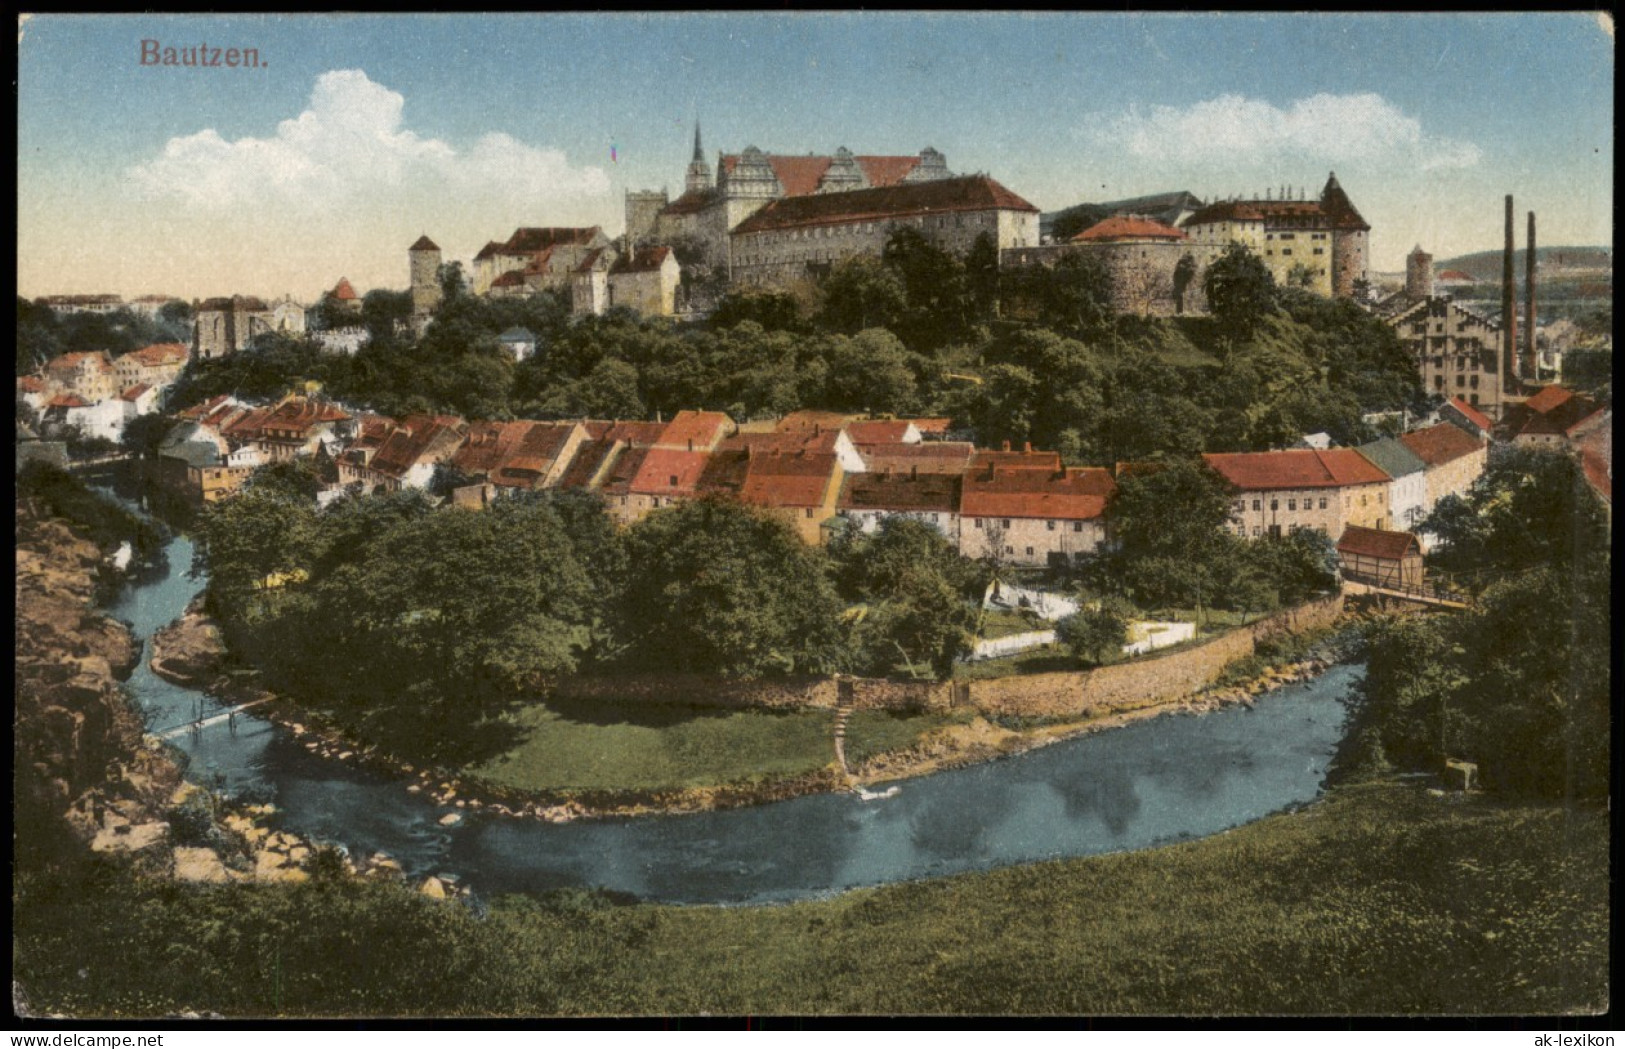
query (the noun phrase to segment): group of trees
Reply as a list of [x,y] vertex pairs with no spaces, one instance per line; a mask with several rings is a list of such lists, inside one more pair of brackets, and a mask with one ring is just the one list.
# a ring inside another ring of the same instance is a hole
[[275,688],[349,707],[360,717],[406,716],[430,737],[451,738],[556,675],[579,672],[686,671],[748,678],[836,672],[946,674],[968,647],[986,569],[961,557],[933,529],[912,520],[892,521],[873,536],[848,535],[829,552],[804,545],[787,522],[730,501],[700,500],[649,516],[624,532],[616,530],[596,495],[575,491],[525,493],[482,510],[438,509],[418,492],[347,497],[319,511],[310,499],[308,470],[282,465],[260,470],[237,498],[209,506],[199,518],[199,559],[210,573],[209,600],[238,656],[262,668]]
[[1425,524],[1442,540],[1433,561],[1478,584],[1479,595],[1472,609],[1448,616],[1402,618],[1379,624],[1371,631],[1365,694],[1370,721],[1367,758],[1435,769],[1448,757],[1477,761],[1484,783],[1502,791],[1551,797],[1597,796],[1607,792],[1609,780],[1611,613],[1610,532],[1606,514],[1571,457],[1553,452],[1504,448],[1465,499],[1447,498]]
[[1121,476],[1112,508],[1116,545],[1087,568],[1087,579],[1098,593],[1125,597],[1141,608],[1217,608],[1250,614],[1298,603],[1337,586],[1337,562],[1330,536],[1300,528],[1276,540],[1247,540],[1226,528],[1234,493],[1227,481],[1197,457],[1144,467]]

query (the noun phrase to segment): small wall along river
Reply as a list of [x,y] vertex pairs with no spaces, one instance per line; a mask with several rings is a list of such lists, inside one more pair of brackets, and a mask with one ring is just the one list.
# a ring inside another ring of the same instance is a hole
[[[283,729],[248,713],[173,741],[191,757],[190,778],[228,791],[273,791],[278,810],[270,825],[313,840],[342,844],[355,857],[387,851],[410,876],[449,875],[483,895],[595,886],[652,901],[692,904],[772,903],[821,896],[847,889],[1042,860],[1137,849],[1210,835],[1316,798],[1346,726],[1345,695],[1364,668],[1341,664],[1312,681],[1261,695],[1252,709],[1235,705],[1204,715],[1169,715],[1057,743],[1017,756],[904,781],[896,796],[867,802],[851,794],[819,794],[761,806],[686,815],[592,820],[559,825],[469,812],[453,827],[439,824],[450,809],[406,790],[403,782],[312,756]],[[144,642],[179,615],[204,582],[188,576],[193,543],[180,535],[167,544],[168,571],[131,582],[108,608]],[[127,685],[159,734],[224,709],[213,698],[156,677],[143,659]]]

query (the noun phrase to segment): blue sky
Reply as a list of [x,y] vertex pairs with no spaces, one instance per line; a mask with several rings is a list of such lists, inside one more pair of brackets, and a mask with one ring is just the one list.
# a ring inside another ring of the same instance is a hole
[[[27,21],[19,47],[19,292],[29,295],[78,291],[313,295],[345,275],[361,288],[405,285],[404,246],[426,231],[455,259],[522,225],[600,224],[619,233],[624,189],[680,187],[697,114],[709,155],[755,145],[772,152],[914,153],[934,145],[957,172],[985,171],[1043,209],[1180,188],[1205,198],[1287,185],[1314,193],[1332,169],[1371,224],[1375,266],[1394,270],[1417,241],[1439,256],[1499,246],[1502,195],[1538,212],[1542,244],[1612,243],[1613,41],[1594,15],[992,15],[886,13],[549,16],[43,16]],[[141,40],[258,49],[260,69],[142,67]]]

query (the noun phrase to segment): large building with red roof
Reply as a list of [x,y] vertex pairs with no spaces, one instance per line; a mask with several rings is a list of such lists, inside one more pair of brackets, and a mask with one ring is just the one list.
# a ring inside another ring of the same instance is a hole
[[1373,528],[1391,527],[1394,522],[1389,496],[1392,477],[1355,449],[1295,449],[1249,453],[1208,453],[1203,459],[1234,488],[1230,525],[1240,537],[1282,537],[1298,527],[1318,531],[1336,540],[1350,523]]
[[1430,427],[1400,435],[1399,440],[1426,464],[1427,505],[1431,511],[1444,496],[1452,494],[1463,496],[1483,472],[1487,462],[1487,442],[1472,436],[1462,429],[1449,423],[1441,423]]
[[1317,198],[1307,198],[1301,188],[1295,198],[1289,186],[1267,193],[1263,199],[1235,200],[1212,204],[1187,218],[1183,227],[1195,243],[1218,246],[1234,242],[1245,245],[1264,261],[1280,285],[1301,287],[1327,297],[1350,298],[1369,280],[1369,226],[1332,173]]
[[974,457],[962,480],[958,545],[962,555],[1026,565],[1067,564],[1095,554],[1106,540],[1105,510],[1117,487],[1109,469],[1064,467],[1055,452],[1035,452],[1028,447],[1019,452],[985,452]]
[[[576,269],[590,252],[611,246],[611,242],[599,226],[587,227],[522,227],[515,230],[505,242],[488,242],[473,259],[473,290],[476,295],[487,295],[496,287],[498,291],[524,295],[551,288],[569,289]],[[505,277],[505,281],[497,286],[498,280]]]
[[1456,398],[1492,419],[1500,420],[1510,400],[1504,387],[1501,357],[1503,339],[1501,326],[1445,296],[1431,296],[1415,302],[1387,320],[1415,364],[1425,392],[1445,399]]

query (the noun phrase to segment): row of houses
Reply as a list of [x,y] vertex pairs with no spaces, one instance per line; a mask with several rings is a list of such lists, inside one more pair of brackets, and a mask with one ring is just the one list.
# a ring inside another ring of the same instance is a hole
[[[1058,453],[1025,448],[990,450],[947,438],[948,419],[872,419],[821,412],[797,412],[776,421],[740,424],[720,412],[684,411],[667,421],[470,421],[442,414],[395,419],[344,410],[302,397],[290,397],[270,408],[253,408],[222,397],[189,410],[162,450],[167,481],[197,503],[230,495],[258,465],[309,454],[331,461],[338,480],[324,500],[345,491],[425,489],[442,467],[456,480],[455,503],[478,507],[518,490],[572,488],[597,492],[618,524],[629,525],[656,510],[708,495],[723,495],[780,515],[809,544],[823,543],[838,526],[873,533],[888,517],[909,516],[933,527],[966,555],[1034,566],[1074,563],[1099,551],[1107,539],[1107,507],[1118,486],[1110,468],[1065,466]],[[1208,455],[1207,462],[1236,488],[1232,525],[1242,537],[1280,536],[1302,526],[1338,538],[1351,526],[1408,531],[1448,492],[1463,492],[1483,469],[1485,443],[1455,426],[1443,424],[1357,448]]]
[[112,441],[119,440],[129,420],[159,411],[164,390],[178,379],[188,360],[188,348],[175,342],[150,345],[114,358],[105,351],[68,353],[50,360],[38,373],[17,378],[17,399],[32,410],[47,428],[65,428]]

